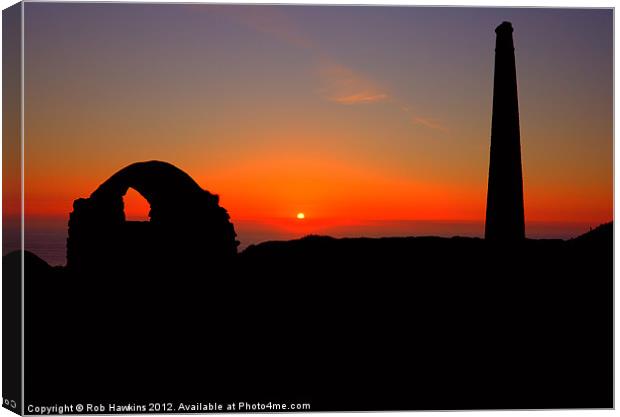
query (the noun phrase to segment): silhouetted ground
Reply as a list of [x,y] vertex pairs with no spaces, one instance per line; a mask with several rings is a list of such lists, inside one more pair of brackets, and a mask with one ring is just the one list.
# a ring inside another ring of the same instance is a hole
[[[329,410],[533,408],[612,408],[613,227],[610,223],[574,240],[528,240],[519,245],[504,246],[473,238],[432,238],[337,239],[314,236],[287,242],[269,242],[247,248],[231,263],[207,264],[201,269],[187,269],[175,260],[157,259],[143,269],[131,264],[113,274],[104,272],[78,276],[63,268],[52,268],[28,252],[25,258],[26,301],[26,403],[138,401],[219,401],[310,402],[314,411]],[[19,253],[4,257],[5,275],[18,265]]]

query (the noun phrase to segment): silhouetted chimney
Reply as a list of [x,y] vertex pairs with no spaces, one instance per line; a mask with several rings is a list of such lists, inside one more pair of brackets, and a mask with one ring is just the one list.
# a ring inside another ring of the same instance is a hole
[[523,190],[517,86],[514,49],[512,33],[513,29],[510,22],[504,22],[495,29],[496,34],[495,65],[490,157],[486,216],[485,233],[485,238],[490,240],[507,241],[521,240],[525,238]]

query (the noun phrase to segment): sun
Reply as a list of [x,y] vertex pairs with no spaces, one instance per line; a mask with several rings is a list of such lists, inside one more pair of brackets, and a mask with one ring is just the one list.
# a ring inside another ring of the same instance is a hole
[[298,214],[297,212],[296,218],[301,220],[305,218],[305,214],[301,212],[299,212]]

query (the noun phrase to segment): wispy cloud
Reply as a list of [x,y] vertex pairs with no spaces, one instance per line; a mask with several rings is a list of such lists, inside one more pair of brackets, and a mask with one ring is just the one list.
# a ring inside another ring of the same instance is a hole
[[406,114],[408,119],[410,120],[413,125],[417,125],[422,126],[429,129],[440,131],[446,133],[449,131],[442,123],[435,119],[424,117],[419,116],[410,106],[405,104],[401,104],[400,108],[402,112]]
[[324,86],[322,90],[323,94],[329,100],[341,104],[347,105],[375,103],[387,100],[390,95],[375,82],[355,71],[340,64],[329,62],[321,67],[320,72]]
[[234,5],[219,5],[214,8],[235,21],[262,33],[272,36],[281,41],[302,49],[315,50],[316,46],[313,41],[303,34],[285,12],[278,8],[262,5],[253,6],[249,5],[236,6]]
[[416,125],[421,125],[430,129],[437,130],[444,132],[447,132],[447,128],[445,127],[436,120],[427,118],[423,118],[418,116],[414,116],[412,119],[413,124]]
[[361,92],[359,93],[347,96],[333,97],[332,100],[341,104],[355,104],[372,103],[385,100],[389,97],[386,93],[374,94],[367,92]]
[[408,104],[403,103],[393,96],[377,82],[357,70],[347,67],[332,57],[327,56],[315,42],[303,32],[287,14],[281,9],[262,5],[258,6],[243,6],[219,5],[214,8],[238,23],[279,40],[296,48],[308,51],[310,56],[317,64],[322,87],[320,91],[321,95],[329,101],[343,105],[358,105],[388,102],[400,109],[411,123],[430,129],[447,133],[447,128],[438,121],[434,119],[419,116]]
[[326,56],[311,38],[305,35],[287,14],[278,8],[263,6],[218,6],[217,10],[237,22],[258,32],[266,34],[294,47],[308,51],[312,59],[317,62],[323,86],[321,92],[330,101],[345,105],[364,104],[373,103],[386,100],[389,95],[374,82],[355,71]]

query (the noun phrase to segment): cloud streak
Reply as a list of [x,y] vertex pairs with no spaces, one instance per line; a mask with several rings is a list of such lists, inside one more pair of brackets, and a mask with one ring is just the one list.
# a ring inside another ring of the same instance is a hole
[[349,105],[354,104],[361,104],[372,103],[386,100],[388,97],[386,93],[374,94],[366,91],[347,96],[333,97],[332,96],[331,100],[338,103],[343,104]]
[[320,62],[319,69],[323,87],[321,91],[327,100],[344,105],[367,104],[383,101],[388,98],[388,93],[384,91],[373,81],[353,70],[324,55],[314,41],[303,34],[291,19],[281,9],[264,6],[216,6],[221,13],[239,23],[256,31],[273,37],[296,48],[309,51],[314,59]]
[[302,32],[292,19],[281,9],[262,5],[258,6],[251,6],[213,5],[214,9],[219,11],[233,20],[260,33],[273,37],[278,40],[299,49],[308,51],[313,59],[318,62],[318,69],[321,85],[320,94],[328,101],[342,105],[350,106],[357,105],[367,105],[384,102],[389,102],[402,110],[412,124],[447,133],[447,128],[435,119],[419,116],[407,105],[402,104],[377,82],[359,72],[340,63],[336,60],[324,54],[316,43]]
[[420,116],[414,116],[412,119],[412,123],[415,125],[420,125],[430,129],[436,130],[444,132],[447,132],[447,129],[437,121],[433,119],[418,117]]
[[244,5],[240,6],[234,5],[214,5],[213,9],[218,11],[229,18],[260,33],[266,34],[275,38],[294,47],[315,51],[317,48],[314,42],[299,31],[297,25],[289,18],[285,12],[276,7],[271,7],[263,5]]
[[384,101],[389,98],[389,94],[375,82],[355,71],[343,65],[333,62],[327,62],[320,70],[320,74],[322,78],[324,86],[322,92],[327,99],[333,102],[345,105],[366,104],[374,103]]

